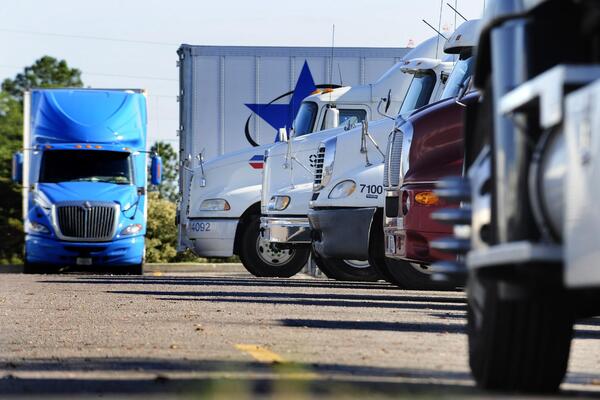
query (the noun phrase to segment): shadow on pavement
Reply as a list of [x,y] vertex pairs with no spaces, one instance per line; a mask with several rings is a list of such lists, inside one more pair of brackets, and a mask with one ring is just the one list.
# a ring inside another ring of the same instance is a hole
[[148,285],[155,284],[167,285],[216,286],[247,286],[251,287],[262,286],[288,287],[291,288],[325,288],[348,289],[370,289],[400,291],[402,290],[385,282],[366,283],[366,282],[349,283],[323,279],[302,279],[258,278],[250,277],[247,273],[243,276],[221,277],[178,277],[168,276],[164,277],[144,276],[135,277],[131,276],[84,276],[78,277],[74,280],[58,279],[49,279],[40,282],[57,283],[66,283],[70,284],[74,283],[91,284],[127,284],[125,285],[138,284]]
[[[57,395],[108,394],[141,394],[176,393],[180,395],[196,395],[204,397],[243,398],[249,396],[268,396],[304,398],[304,396],[364,398],[368,396],[412,397],[416,395],[445,395],[464,396],[477,394],[468,373],[427,370],[412,370],[397,368],[384,368],[329,364],[309,365],[286,363],[272,364],[232,361],[110,358],[94,359],[87,358],[54,360],[35,359],[16,363],[0,364],[0,369],[10,369],[10,374],[0,379],[0,395],[37,395],[48,394]],[[69,378],[53,378],[61,372]]]

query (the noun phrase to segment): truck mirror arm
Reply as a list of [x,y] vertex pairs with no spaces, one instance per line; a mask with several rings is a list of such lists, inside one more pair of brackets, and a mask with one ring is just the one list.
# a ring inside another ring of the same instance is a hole
[[[394,120],[396,119],[391,116],[387,115],[385,112],[389,107],[390,101],[389,101],[385,98],[381,98],[378,104],[377,109],[378,114],[382,116],[383,117],[388,118],[392,120]],[[385,111],[382,112],[381,110],[381,106],[383,102],[387,102],[386,108]]]
[[368,130],[368,121],[363,121],[362,125],[361,138],[361,145],[360,152],[365,154],[366,164],[365,166],[368,167],[372,165],[369,160],[368,156],[368,152],[367,139],[370,141],[381,155],[384,160],[381,162],[385,162],[385,154],[372,136]]

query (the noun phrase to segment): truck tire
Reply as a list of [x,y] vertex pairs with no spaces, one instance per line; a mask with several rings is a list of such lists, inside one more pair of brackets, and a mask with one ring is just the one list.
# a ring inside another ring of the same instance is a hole
[[307,246],[296,246],[290,249],[280,250],[274,248],[267,242],[262,239],[260,232],[260,220],[258,216],[252,215],[246,222],[242,232],[239,256],[242,263],[247,270],[256,277],[275,277],[286,278],[296,275],[306,264],[310,254],[310,248]]
[[59,268],[53,265],[45,264],[32,263],[25,261],[23,264],[23,273],[28,275],[35,274],[55,274],[58,272]]
[[411,290],[420,290],[445,291],[456,290],[456,286],[450,283],[431,280],[431,276],[423,266],[405,261],[386,258],[384,267],[387,269],[386,278],[393,284],[402,289]]
[[348,260],[325,258],[320,257],[313,252],[314,259],[318,267],[325,276],[331,279],[342,281],[375,282],[382,279],[378,271],[368,262],[363,262],[352,260]]
[[144,268],[143,269],[144,263],[139,263],[141,264],[135,264],[127,267],[124,272],[125,275],[129,275],[142,276]]
[[567,370],[574,320],[569,311],[569,303],[560,288],[544,290],[531,284],[523,291],[525,295],[509,299],[501,298],[500,293],[501,281],[484,276],[480,273],[471,272],[468,283],[468,333],[470,366],[477,384],[484,389],[510,391],[546,393],[557,390]]

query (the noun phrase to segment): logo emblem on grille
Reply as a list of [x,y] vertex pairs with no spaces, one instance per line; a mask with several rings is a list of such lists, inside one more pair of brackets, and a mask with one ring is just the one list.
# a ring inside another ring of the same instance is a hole
[[92,207],[91,203],[88,201],[87,201],[83,203],[82,208],[87,211],[89,211]]

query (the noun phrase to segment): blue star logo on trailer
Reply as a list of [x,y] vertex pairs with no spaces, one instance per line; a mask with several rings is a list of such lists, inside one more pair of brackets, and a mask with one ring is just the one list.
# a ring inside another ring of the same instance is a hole
[[[265,121],[278,132],[280,128],[291,128],[293,121],[297,114],[303,100],[318,88],[315,84],[307,62],[305,61],[294,90],[284,94],[266,104],[244,104],[251,110]],[[287,104],[274,104],[274,102],[292,94],[291,101]],[[246,136],[252,145],[258,145],[251,138],[248,130],[249,118],[246,124]],[[278,141],[278,137],[276,134],[275,141]]]

